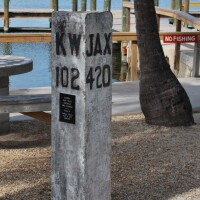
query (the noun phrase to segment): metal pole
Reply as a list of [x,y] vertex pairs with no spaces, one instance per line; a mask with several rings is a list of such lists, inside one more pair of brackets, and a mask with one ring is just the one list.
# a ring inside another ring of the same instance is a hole
[[90,10],[93,11],[91,10],[96,10],[96,0],[91,0],[90,3]]
[[72,0],[72,11],[77,11],[78,9],[78,0]]
[[104,0],[104,11],[110,11],[111,7],[111,0]]
[[4,32],[8,32],[9,30],[9,0],[4,0]]
[[87,0],[82,0],[81,3],[81,11],[86,11],[87,9]]

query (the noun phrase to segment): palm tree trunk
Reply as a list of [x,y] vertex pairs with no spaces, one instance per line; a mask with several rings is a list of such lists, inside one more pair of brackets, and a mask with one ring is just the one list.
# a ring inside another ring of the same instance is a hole
[[158,125],[171,126],[185,126],[194,124],[194,120],[192,114],[192,109],[190,101],[185,91],[171,70],[169,65],[166,59],[160,42],[156,18],[156,14],[154,4],[154,0],[134,0],[136,21],[137,39],[139,51],[140,67],[140,102],[142,110],[145,116],[146,122],[150,124]]

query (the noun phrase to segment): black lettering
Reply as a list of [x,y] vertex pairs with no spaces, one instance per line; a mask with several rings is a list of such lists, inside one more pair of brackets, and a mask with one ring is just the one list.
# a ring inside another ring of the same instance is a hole
[[59,67],[56,67],[56,87],[60,86],[59,85]]
[[108,54],[111,54],[110,42],[111,34],[110,32],[107,36],[107,33],[104,34],[104,35],[106,43],[104,51],[103,55],[104,54],[105,55],[108,51]]
[[93,42],[94,34],[90,34],[89,36],[90,40],[90,51],[87,50],[86,53],[87,56],[89,57],[93,55]]
[[90,85],[90,89],[91,91],[93,87],[93,83],[95,80],[93,77],[93,69],[91,66],[90,69],[86,79],[86,83],[89,83]]
[[78,79],[80,74],[79,70],[75,68],[72,68],[71,71],[72,75],[71,80],[71,88],[75,90],[80,90],[80,89],[79,85],[76,85],[76,79]]
[[60,55],[60,47],[62,51],[62,55],[66,56],[66,51],[64,47],[63,42],[64,33],[61,33],[61,34],[57,32],[56,35],[56,55]]
[[94,56],[95,56],[99,53],[101,55],[102,55],[102,51],[100,37],[99,33],[97,33],[95,46],[94,51]]
[[102,83],[99,83],[99,81],[101,74],[101,68],[102,67],[98,66],[95,68],[95,72],[99,73],[97,74],[96,87],[98,88],[102,88]]
[[61,72],[61,81],[62,87],[68,87],[68,68],[66,67],[62,67]]
[[[107,87],[110,86],[111,80],[111,70],[109,65],[104,65],[103,68],[103,75],[102,73],[103,78],[102,76],[103,87]],[[106,72],[107,70],[107,73]],[[106,76],[107,75],[107,78]]]
[[68,33],[70,45],[71,50],[71,54],[72,56],[75,49],[76,55],[77,57],[79,53],[80,45],[81,35],[79,34],[77,39],[77,36],[76,34],[73,34],[73,38],[71,33]]

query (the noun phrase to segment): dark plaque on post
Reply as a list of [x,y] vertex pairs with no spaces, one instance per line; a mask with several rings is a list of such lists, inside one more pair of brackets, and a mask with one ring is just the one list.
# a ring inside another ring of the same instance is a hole
[[76,99],[74,95],[64,94],[65,93],[60,93],[60,122],[64,122],[68,123],[75,124],[75,99]]

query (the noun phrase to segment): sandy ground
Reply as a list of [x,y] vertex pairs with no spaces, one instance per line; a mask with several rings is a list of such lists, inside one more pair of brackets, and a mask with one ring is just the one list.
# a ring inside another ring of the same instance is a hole
[[[113,128],[113,134],[112,177],[112,200],[200,200],[200,114],[197,113],[193,115],[197,124],[190,127],[169,128],[156,126],[147,125],[142,114],[136,114],[113,116],[112,122]],[[41,122],[35,121],[22,121],[18,122],[11,122],[11,134],[0,136],[0,200],[50,200],[51,191],[50,184],[50,150],[50,126]]]

